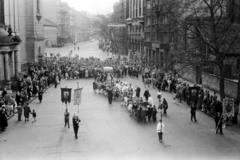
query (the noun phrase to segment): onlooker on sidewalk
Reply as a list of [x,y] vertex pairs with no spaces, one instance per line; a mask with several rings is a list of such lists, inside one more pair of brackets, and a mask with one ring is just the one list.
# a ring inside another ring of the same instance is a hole
[[23,110],[20,102],[18,106],[17,105],[18,117],[18,121],[21,121],[22,113]]
[[28,107],[29,103],[28,102],[23,106],[24,110],[24,113],[25,121],[29,121],[29,115],[31,112],[29,105]]
[[33,120],[32,122],[36,122],[36,116],[37,116],[35,111],[34,108],[32,112]]

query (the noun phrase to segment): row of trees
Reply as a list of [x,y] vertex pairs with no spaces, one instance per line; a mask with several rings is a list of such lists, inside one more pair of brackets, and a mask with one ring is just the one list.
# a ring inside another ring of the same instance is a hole
[[[167,19],[171,25],[169,25],[171,32],[175,36],[174,44],[173,59],[175,66],[179,66],[175,69],[181,70],[184,68],[199,67],[198,72],[201,72],[202,68],[214,68],[219,75],[219,86],[221,99],[225,98],[225,61],[229,58],[236,57],[234,58],[240,57],[240,54],[237,54],[238,50],[240,26],[237,22],[238,16],[240,9],[236,0],[159,0],[157,5],[159,6],[159,15],[163,19],[162,23],[164,23],[164,19]],[[240,86],[238,90],[238,95],[240,95]],[[238,73],[239,77],[240,79],[240,73]]]

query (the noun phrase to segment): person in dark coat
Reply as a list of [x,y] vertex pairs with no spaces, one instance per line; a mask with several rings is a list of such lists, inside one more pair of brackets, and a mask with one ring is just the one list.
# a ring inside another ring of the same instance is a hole
[[167,115],[168,104],[165,98],[163,98],[163,102],[162,103],[164,111],[163,115]]
[[197,122],[196,117],[196,112],[197,108],[196,107],[192,102],[191,107],[191,111],[190,109],[191,117],[191,122],[194,118],[195,122]]
[[29,121],[29,115],[31,112],[29,105],[28,107],[29,103],[28,102],[23,106],[24,112],[25,121]]
[[38,93],[38,98],[40,102],[41,103],[43,96],[43,92],[42,88],[41,88]]
[[18,116],[18,121],[21,121],[22,113],[23,110],[22,109],[21,103],[17,106]]
[[77,133],[78,135],[79,123],[80,122],[82,121],[79,119],[77,114],[75,113],[74,113],[72,121],[73,121],[73,127],[75,135],[76,140],[78,138]]
[[15,99],[18,106],[20,104],[21,100],[21,96],[19,92],[17,92],[16,95]]
[[156,118],[157,114],[156,106],[154,104],[152,111],[152,117],[154,124],[156,122]]
[[2,128],[2,130],[3,132],[8,125],[7,118],[5,110],[5,108],[4,106],[1,110],[0,108],[0,125]]
[[66,109],[64,115],[65,127],[68,125],[68,128],[70,128],[69,122],[70,112],[69,114],[68,109]]
[[216,128],[214,129],[216,129],[216,133],[218,133],[218,130],[220,130],[220,134],[223,135],[222,128],[223,122],[223,118],[220,113],[221,112],[217,112],[216,116],[215,117],[215,124]]
[[108,100],[109,104],[112,104],[113,94],[113,93],[112,89],[108,89]]
[[2,97],[4,98],[7,93],[7,91],[5,87],[4,90],[2,92]]
[[141,90],[139,86],[136,88],[136,97],[138,97],[139,99],[140,95]]
[[150,95],[148,88],[146,91],[145,89],[144,96],[146,101],[148,101],[148,99]]

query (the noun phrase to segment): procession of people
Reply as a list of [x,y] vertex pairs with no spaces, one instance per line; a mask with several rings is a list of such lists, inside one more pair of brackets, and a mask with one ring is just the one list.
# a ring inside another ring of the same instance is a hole
[[[223,134],[222,129],[224,119],[222,115],[223,113],[221,101],[217,97],[215,92],[214,95],[210,95],[209,91],[203,89],[203,87],[198,85],[191,86],[184,81],[180,80],[178,76],[172,73],[165,72],[155,65],[150,64],[146,62],[142,63],[134,60],[119,59],[114,59],[110,58],[105,60],[101,60],[95,57],[81,58],[78,56],[72,57],[68,56],[62,57],[58,55],[56,56],[46,58],[42,66],[29,66],[28,74],[21,76],[18,81],[18,87],[15,98],[4,90],[0,101],[1,108],[0,113],[2,129],[3,131],[8,126],[7,119],[11,114],[18,113],[18,121],[22,121],[22,114],[24,115],[25,121],[29,121],[29,114],[32,114],[34,119],[33,122],[36,122],[36,111],[29,108],[29,101],[36,96],[41,104],[44,91],[53,83],[56,89],[58,85],[63,77],[67,81],[72,79],[93,78],[93,88],[94,92],[106,96],[110,105],[115,101],[128,109],[130,117],[134,117],[139,122],[147,123],[151,122],[155,123],[160,119],[157,129],[160,141],[162,141],[163,125],[162,120],[162,116],[172,116],[167,113],[169,106],[167,100],[162,96],[162,92],[169,92],[173,94],[173,100],[175,104],[185,101],[190,108],[190,120],[197,122],[196,115],[197,110],[199,110],[214,117],[215,117],[216,127],[216,134],[220,129],[220,133]],[[143,89],[138,85],[134,86],[122,78],[127,76],[137,79],[142,76]],[[73,117],[73,126],[75,134],[76,140],[80,121],[76,112]],[[70,114],[67,109],[64,115],[65,127],[70,128],[69,122]],[[238,121],[237,118],[239,101],[237,98],[234,103],[236,108],[233,120],[234,124]],[[154,103],[154,98],[150,92],[150,88],[156,89],[157,95],[157,103]],[[194,93],[191,89],[195,89]],[[159,119],[157,114],[160,114]]]

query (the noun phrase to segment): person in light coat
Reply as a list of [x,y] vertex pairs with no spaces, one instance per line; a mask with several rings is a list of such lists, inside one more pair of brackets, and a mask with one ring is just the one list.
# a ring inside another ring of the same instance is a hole
[[158,134],[159,140],[162,144],[163,138],[163,134],[165,125],[163,124],[161,119],[160,119],[158,124],[157,125],[157,132]]
[[153,98],[149,93],[149,96],[148,101],[149,105],[153,106],[154,105],[153,102],[154,104]]

